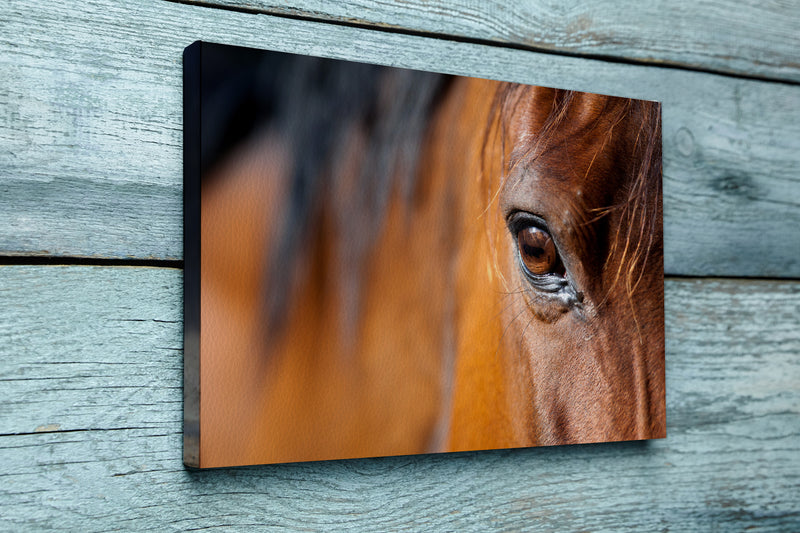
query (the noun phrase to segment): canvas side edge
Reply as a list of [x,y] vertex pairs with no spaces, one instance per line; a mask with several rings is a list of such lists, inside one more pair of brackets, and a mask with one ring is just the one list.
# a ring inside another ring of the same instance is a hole
[[200,191],[201,151],[200,111],[201,97],[201,59],[203,42],[198,41],[185,48],[183,55],[183,90],[184,184],[184,324],[183,461],[186,466],[196,468],[201,467],[200,454]]

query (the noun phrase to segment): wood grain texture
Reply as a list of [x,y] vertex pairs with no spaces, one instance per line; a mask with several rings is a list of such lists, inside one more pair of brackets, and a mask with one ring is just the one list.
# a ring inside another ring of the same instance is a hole
[[85,531],[222,529],[395,530],[510,530],[523,529],[616,531],[628,527],[649,531],[798,530],[800,520],[800,281],[666,280],[668,439],[657,441],[255,467],[198,472],[185,470],[181,463],[182,271],[150,268],[0,266],[0,298],[4,302],[0,333],[0,465],[0,530],[60,529]]
[[[182,467],[182,271],[156,268],[0,266],[0,530],[384,530],[715,530],[798,531],[800,521],[800,282],[668,279],[666,285],[668,439],[660,441],[316,463],[194,472]],[[588,3],[434,1],[306,0],[287,6],[260,0],[198,0],[206,7],[151,0],[129,3],[100,0],[79,3],[6,0],[0,12],[0,255],[153,259],[182,258],[182,49],[196,39],[664,101],[665,269],[674,274],[800,277],[800,86],[796,3],[716,0],[624,6],[604,0]],[[446,36],[438,39],[220,9],[211,5]],[[792,82],[772,83],[678,69],[674,66]],[[502,43],[504,47],[467,44],[457,39]]]
[[3,112],[0,136],[0,254],[128,258],[178,259],[182,256],[181,227],[182,176],[181,51],[196,39],[498,79],[664,101],[664,157],[665,267],[669,274],[800,277],[800,128],[800,86],[756,81],[652,66],[639,66],[463,43],[150,0],[130,4],[101,0],[82,3],[52,2],[45,5],[29,0],[10,0],[0,8],[0,72],[0,108]]
[[192,3],[330,21],[390,28],[521,46],[557,52],[673,65],[741,75],[800,81],[800,62],[796,53],[800,46],[800,4],[792,2],[772,2],[720,0],[707,0],[696,2],[620,2],[612,0],[576,1],[522,0],[517,2],[460,0],[403,0],[389,1],[359,0],[308,0],[278,3],[273,0],[190,0]]

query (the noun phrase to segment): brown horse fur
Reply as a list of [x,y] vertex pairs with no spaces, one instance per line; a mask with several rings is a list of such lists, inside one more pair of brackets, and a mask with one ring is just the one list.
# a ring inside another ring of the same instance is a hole
[[[310,127],[274,117],[210,169],[202,190],[201,466],[212,466],[664,437],[663,275],[661,241],[660,109],[659,104],[482,80],[359,66],[334,72],[338,95],[369,85],[335,118]],[[523,275],[508,218],[521,211],[545,220],[564,265],[570,297],[540,291]],[[295,88],[286,107],[287,116],[331,102],[329,89],[315,94]],[[303,74],[318,80],[319,62],[299,58]]]
[[[482,346],[475,348],[469,335],[464,339],[455,389],[458,393],[450,449],[465,449],[664,437],[663,294],[661,223],[660,110],[658,104],[516,85],[498,87],[495,111],[494,149],[485,149],[481,185],[484,199],[491,197],[483,216],[487,230],[473,257],[484,257],[489,266],[466,264],[464,275],[466,292],[476,291],[475,287],[493,287],[475,299],[473,313],[484,312],[480,322],[494,325],[494,331],[483,329]],[[580,300],[569,306],[532,288],[516,264],[514,243],[503,221],[515,211],[534,213],[546,220]],[[487,301],[498,301],[495,318],[491,318]],[[489,283],[471,283],[487,269]],[[470,412],[487,416],[478,424]],[[481,363],[487,356],[496,358],[490,366]],[[491,376],[483,370],[490,367],[496,370]]]

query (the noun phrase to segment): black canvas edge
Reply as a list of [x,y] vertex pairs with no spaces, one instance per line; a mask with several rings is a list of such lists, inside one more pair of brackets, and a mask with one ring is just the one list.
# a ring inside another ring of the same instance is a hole
[[200,195],[201,161],[201,92],[202,80],[201,63],[203,43],[198,40],[183,50],[183,92],[184,206],[184,325],[183,458],[184,466],[200,468]]

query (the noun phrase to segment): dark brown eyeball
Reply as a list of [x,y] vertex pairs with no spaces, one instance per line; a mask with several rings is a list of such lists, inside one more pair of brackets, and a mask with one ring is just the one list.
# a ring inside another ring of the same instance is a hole
[[538,275],[555,274],[561,272],[561,265],[555,245],[551,237],[546,231],[534,226],[527,226],[517,232],[517,238],[520,257],[524,265],[531,274]]

